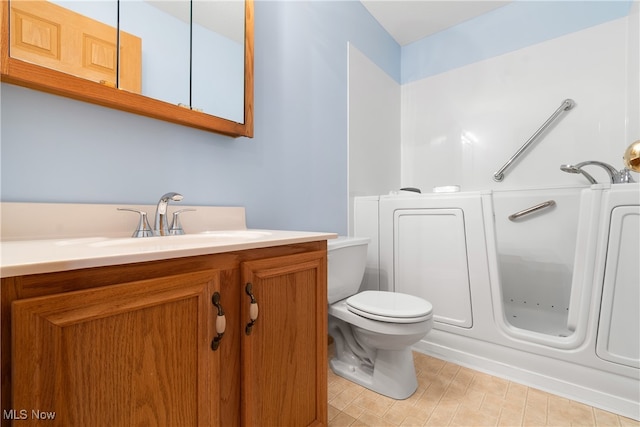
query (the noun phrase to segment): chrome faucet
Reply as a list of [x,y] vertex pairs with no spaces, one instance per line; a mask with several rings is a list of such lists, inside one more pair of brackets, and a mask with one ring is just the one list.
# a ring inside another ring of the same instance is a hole
[[568,164],[564,164],[560,166],[560,169],[565,172],[572,173],[579,173],[585,176],[591,184],[597,184],[597,181],[592,176],[582,169],[585,166],[593,165],[601,167],[608,173],[611,183],[631,183],[635,182],[628,169],[624,168],[619,171],[612,166],[606,163],[598,161],[585,161],[574,165]]
[[184,198],[180,193],[170,192],[163,195],[158,202],[155,217],[154,227],[153,231],[155,236],[164,236],[169,235],[169,229],[167,211],[167,207],[170,201],[180,201]]

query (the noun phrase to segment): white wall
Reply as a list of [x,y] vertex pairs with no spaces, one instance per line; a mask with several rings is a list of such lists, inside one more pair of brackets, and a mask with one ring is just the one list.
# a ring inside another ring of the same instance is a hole
[[[427,191],[435,186],[457,184],[464,190],[550,186],[588,183],[582,176],[564,173],[559,170],[560,164],[594,160],[606,161],[618,168],[623,167],[621,157],[627,145],[639,137],[638,54],[639,53],[637,3],[630,15],[563,36],[402,85],[402,185],[421,187]],[[508,170],[502,183],[493,182],[492,176],[560,105],[565,98],[574,99],[577,105],[562,118]],[[594,178],[604,180],[607,176],[598,168],[592,167]]]
[[[400,84],[378,67],[354,46],[349,45],[348,115],[348,125],[349,129],[348,148],[349,211],[353,213],[353,201],[356,196],[385,194],[400,187],[400,127],[401,95]],[[349,218],[349,234],[353,233],[353,218],[352,213]]]

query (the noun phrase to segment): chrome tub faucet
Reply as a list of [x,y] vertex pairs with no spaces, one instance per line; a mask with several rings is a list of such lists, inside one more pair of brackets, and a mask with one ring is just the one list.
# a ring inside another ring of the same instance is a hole
[[593,165],[601,167],[608,173],[611,183],[631,183],[635,182],[628,169],[624,168],[619,171],[612,166],[606,163],[598,161],[584,161],[574,165],[568,164],[564,164],[560,166],[561,170],[568,173],[581,174],[592,184],[597,184],[597,182],[592,176],[582,169],[583,167]]

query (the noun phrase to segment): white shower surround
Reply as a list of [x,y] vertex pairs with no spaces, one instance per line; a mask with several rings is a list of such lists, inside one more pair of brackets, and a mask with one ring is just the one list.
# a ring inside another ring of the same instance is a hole
[[[464,190],[538,187],[543,186],[585,184],[583,176],[566,174],[559,170],[560,164],[598,159],[622,168],[622,154],[627,145],[640,137],[638,52],[640,44],[638,33],[638,3],[629,16],[407,84],[402,86],[401,179],[402,186],[414,186],[430,192],[431,187],[456,184]],[[573,99],[577,103],[508,169],[503,182],[495,183],[492,176],[567,98]],[[605,178],[604,172],[597,169],[593,172],[597,180]]]

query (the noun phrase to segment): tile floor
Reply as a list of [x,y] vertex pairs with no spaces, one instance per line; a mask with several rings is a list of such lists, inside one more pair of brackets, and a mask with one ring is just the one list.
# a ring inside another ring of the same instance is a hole
[[[377,394],[337,376],[329,369],[328,399],[329,403],[329,427],[349,426],[509,426],[640,426],[640,422],[531,388],[415,352],[414,357],[419,386],[415,394],[404,401],[397,401]],[[330,358],[333,351],[329,348]]]

